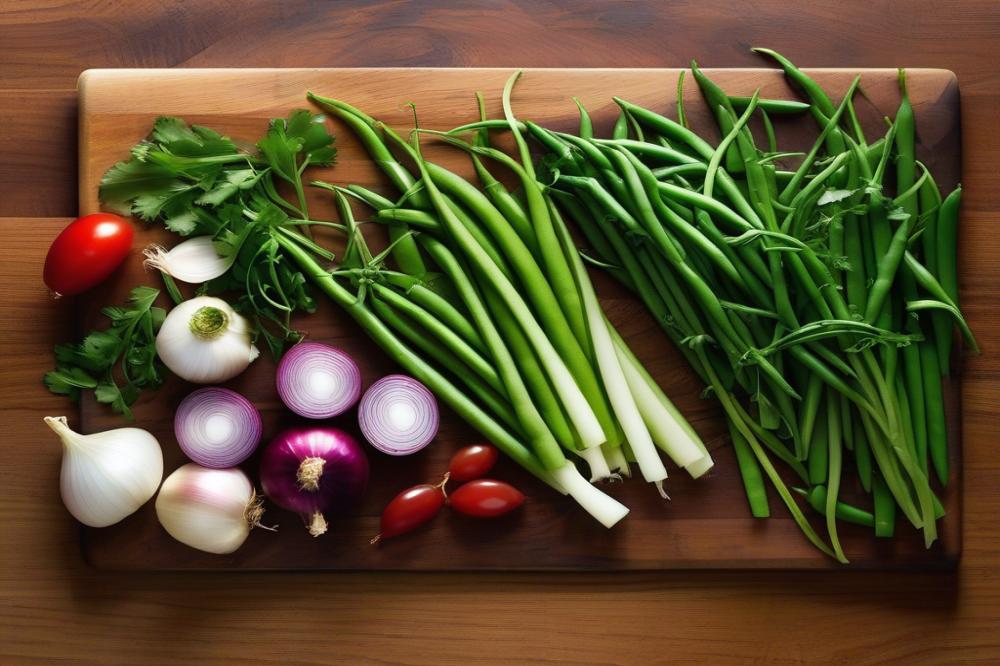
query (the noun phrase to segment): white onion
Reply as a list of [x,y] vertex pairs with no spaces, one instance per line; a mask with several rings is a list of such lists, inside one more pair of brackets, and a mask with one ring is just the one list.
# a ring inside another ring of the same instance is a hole
[[61,494],[65,506],[78,521],[91,527],[104,527],[117,523],[137,510],[153,496],[162,478],[163,468],[162,453],[158,442],[150,432],[136,428],[124,428],[87,435],[78,434],[69,428],[66,417],[45,417],[44,421],[62,439],[64,450],[60,479]]
[[262,504],[246,474],[237,468],[221,469],[209,469],[190,462],[174,471],[164,482],[155,504],[158,520],[172,537],[193,548],[215,554],[227,554],[236,551],[246,540],[252,527],[257,526],[263,513]]
[[219,298],[203,296],[185,301],[176,306],[169,312],[156,337],[157,354],[169,369],[183,379],[196,383],[219,383],[229,380],[244,371],[259,353],[252,343],[250,324],[227,303]]
[[218,254],[211,236],[199,236],[183,241],[168,251],[160,245],[151,245],[144,250],[144,266],[148,269],[160,270],[183,282],[194,284],[200,284],[221,276],[233,265],[236,255],[224,258]]

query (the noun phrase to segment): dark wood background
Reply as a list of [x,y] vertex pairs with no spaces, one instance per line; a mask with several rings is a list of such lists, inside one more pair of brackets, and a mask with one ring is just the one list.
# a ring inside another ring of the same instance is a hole
[[[1000,6],[996,1],[816,2],[798,10],[783,0],[700,2],[242,2],[7,0],[0,4],[0,219],[0,380],[0,663],[64,660],[87,663],[223,662],[260,663],[384,663],[565,661],[631,664],[666,661],[883,662],[996,661],[1000,656],[1000,526],[1000,454],[995,450],[1000,394],[1000,317],[994,308],[1000,276],[1000,189],[995,181],[1000,151],[996,109],[1000,107]],[[964,378],[964,556],[956,574],[781,574],[721,573],[541,575],[285,575],[99,574],[85,567],[79,556],[78,533],[55,493],[59,457],[56,442],[39,436],[40,417],[67,407],[40,388],[37,377],[49,361],[49,345],[70,327],[67,309],[47,302],[39,274],[47,244],[76,211],[76,75],[87,67],[352,66],[681,66],[692,56],[711,67],[758,65],[748,48],[759,44],[779,49],[804,67],[940,66],[957,72],[962,93],[964,200],[962,245],[965,306],[986,355],[967,361]]]

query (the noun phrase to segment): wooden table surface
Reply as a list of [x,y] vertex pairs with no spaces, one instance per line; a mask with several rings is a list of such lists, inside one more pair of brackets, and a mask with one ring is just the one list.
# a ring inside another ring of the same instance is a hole
[[[929,663],[1000,659],[1000,525],[1000,458],[995,439],[1000,408],[1000,315],[993,307],[1000,282],[1000,191],[995,176],[1000,157],[996,110],[1000,104],[1000,5],[995,1],[829,2],[798,11],[783,0],[744,2],[339,2],[243,0],[235,10],[230,2],[7,0],[0,7],[0,228],[8,234],[0,245],[0,569],[0,662],[155,663],[442,663],[555,661],[633,664],[665,661],[884,662]],[[48,301],[39,277],[45,249],[76,208],[76,75],[88,67],[249,66],[680,66],[691,56],[710,67],[759,65],[748,49],[752,44],[777,48],[803,66],[940,67],[955,70],[961,86],[965,193],[962,236],[963,296],[985,355],[968,361],[964,378],[964,556],[956,575],[860,573],[789,574],[711,573],[544,575],[284,575],[98,574],[81,563],[77,529],[57,499],[59,445],[41,428],[41,416],[69,411],[65,402],[46,394],[38,379],[50,360],[50,345],[69,331],[68,309]]]

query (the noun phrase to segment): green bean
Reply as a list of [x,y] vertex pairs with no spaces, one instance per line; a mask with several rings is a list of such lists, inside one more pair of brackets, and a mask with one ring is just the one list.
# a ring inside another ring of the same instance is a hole
[[669,183],[659,182],[658,187],[662,195],[680,202],[686,205],[691,205],[713,215],[719,219],[728,222],[732,227],[742,232],[756,227],[735,211],[717,200]]
[[[867,527],[875,527],[875,519],[873,513],[838,500],[835,503],[835,515],[838,520]],[[827,494],[825,486],[819,485],[812,487],[809,491],[799,488],[792,489],[807,499],[808,504],[819,513],[825,515],[827,511]]]
[[[812,435],[812,440],[809,446],[807,464],[809,480],[813,485],[825,482],[828,476],[829,456],[829,420],[828,413],[832,406],[827,402],[822,414],[818,415]],[[826,388],[821,384],[821,388]]]
[[[722,157],[727,154],[729,146],[735,141],[737,136],[743,129],[757,107],[758,95],[755,93],[745,111],[732,126],[719,144],[714,152],[707,169],[703,191],[704,196],[712,196],[716,175],[719,169]],[[720,107],[722,116],[728,118],[725,110]]]
[[[809,541],[821,551],[832,557],[833,553],[810,525],[791,495],[787,487],[762,449],[751,431],[742,420],[738,419],[733,421],[734,426],[747,441],[763,470],[770,480],[796,522]],[[699,345],[695,349],[708,375],[711,384],[716,387],[716,394],[728,414],[735,414],[735,401],[730,394],[721,389],[718,377],[714,369],[708,361],[703,346]]]
[[[447,134],[453,135],[473,131],[477,132],[483,129],[492,130],[490,129],[510,130],[510,123],[505,119],[488,119],[486,120],[479,120],[461,125],[448,130]],[[519,129],[524,130],[526,129],[525,125],[518,121],[517,124]]]
[[923,470],[927,470],[927,461],[926,438],[924,438],[923,446],[918,448],[914,431],[915,424],[910,409],[910,404],[903,377],[897,374],[894,381],[895,397],[898,411],[902,424],[904,444],[911,453],[917,460]]
[[689,128],[685,112],[684,101],[684,86],[685,70],[680,70],[678,77],[676,93],[676,99],[678,123],[685,128]]
[[860,123],[854,106],[853,100],[849,100],[847,110],[849,124],[854,134],[854,140],[861,146],[867,146],[867,140]]
[[644,191],[658,219],[680,238],[686,241],[708,259],[724,274],[737,284],[743,286],[741,274],[723,251],[695,227],[686,223],[671,209],[665,205],[659,194],[657,180],[650,170],[631,153],[621,149],[620,154],[627,161],[639,180]]
[[[878,272],[874,282],[868,293],[864,319],[867,323],[874,323],[878,320],[889,295],[891,288],[907,247],[913,216],[909,216],[901,222],[888,245],[883,252],[879,253],[880,247],[884,242],[876,237],[876,254],[881,257],[878,266]],[[887,221],[873,221],[873,225],[881,223],[887,224]]]
[[[779,201],[787,204],[795,195],[803,178],[812,166],[818,153],[820,145],[835,131],[839,132],[837,125],[860,82],[860,75],[854,78],[841,103],[826,122],[820,134],[807,154],[792,180],[785,188],[779,196]],[[842,154],[845,150],[843,148],[832,154]],[[838,143],[843,144],[842,140]]]
[[[800,87],[810,101],[810,110],[816,119],[821,124],[835,112],[832,101],[822,88],[817,83],[788,60],[773,50],[762,48],[753,48],[752,51],[769,56],[779,63],[786,75],[790,79]],[[836,153],[844,151],[843,135],[838,131],[830,134],[828,141],[829,152]]]
[[[950,311],[959,327],[971,351],[978,354],[979,350],[977,342],[968,325],[958,308],[957,304],[951,298],[937,279],[907,251],[903,256],[908,270],[920,287],[929,293],[945,307],[939,308]],[[907,309],[913,311],[928,308],[912,307],[913,303],[907,303]]]
[[614,101],[623,109],[627,109],[635,118],[658,133],[672,139],[685,144],[692,148],[697,155],[707,161],[711,156],[713,149],[709,144],[691,131],[678,123],[663,116],[615,96]]
[[[693,74],[712,113],[715,117],[721,133],[724,137],[732,131],[730,113],[735,113],[727,95],[699,69],[695,61],[691,59],[690,66]],[[739,174],[745,171],[740,149],[735,145],[731,148],[725,149],[726,171],[732,174]]]
[[[801,102],[796,100],[789,100],[761,98],[758,103],[758,108],[762,111],[779,115],[801,113],[810,109],[810,104]],[[749,104],[751,98],[743,96],[727,96],[735,111],[739,111],[745,109]]]
[[[957,309],[959,301],[957,277],[957,235],[962,191],[960,185],[946,197],[939,207],[935,243],[938,248],[938,281]],[[944,375],[948,375],[950,370],[952,342],[952,326],[950,321],[945,325],[939,325],[940,329],[936,328],[936,342],[938,346],[939,365]]]
[[578,109],[580,118],[579,129],[579,136],[584,139],[591,139],[593,136],[593,126],[590,116],[581,102],[578,97],[573,97],[572,100],[576,105]]
[[929,343],[918,344],[923,377],[924,401],[926,413],[927,444],[931,462],[940,483],[945,486],[948,481],[947,429],[937,353],[936,349]]
[[[772,153],[776,153],[778,149],[777,144],[777,140],[773,124],[766,110],[761,109],[761,116],[764,129],[768,144],[768,150]],[[794,178],[794,172],[789,176]]]
[[872,486],[874,502],[875,536],[884,538],[893,537],[895,528],[895,513],[896,503],[885,483],[881,474],[873,472]]
[[622,108],[614,124],[611,135],[613,139],[626,139],[628,136],[628,127],[626,114],[624,108]]
[[848,561],[841,545],[836,524],[837,513],[836,512],[841,480],[842,468],[842,440],[840,406],[840,396],[828,389],[827,460],[827,498],[825,509],[827,529],[831,544],[838,560],[844,563]]
[[770,508],[760,468],[746,440],[731,423],[729,427],[731,439],[752,517],[758,518],[766,518],[770,516]]
[[817,415],[824,384],[817,375],[810,375],[800,408],[801,420],[799,426],[800,439],[796,441],[796,458],[803,461],[808,460],[811,445],[814,440],[813,434],[817,421]]
[[872,488],[872,454],[867,438],[865,430],[859,420],[859,416],[855,415],[852,421],[853,425],[854,445],[853,450],[858,476],[863,489],[870,494]]

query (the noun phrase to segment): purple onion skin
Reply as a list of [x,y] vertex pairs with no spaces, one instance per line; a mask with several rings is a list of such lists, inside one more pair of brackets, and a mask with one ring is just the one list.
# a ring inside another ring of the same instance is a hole
[[[369,463],[364,450],[354,437],[341,429],[326,427],[303,427],[286,430],[275,437],[263,450],[260,465],[260,476],[263,489],[268,498],[280,507],[300,514],[314,537],[326,531],[325,514],[345,514],[355,508],[366,490],[369,476]],[[315,490],[303,488],[302,478],[315,485]],[[322,460],[321,471],[316,472],[316,459]],[[313,462],[312,474],[303,474]]]

